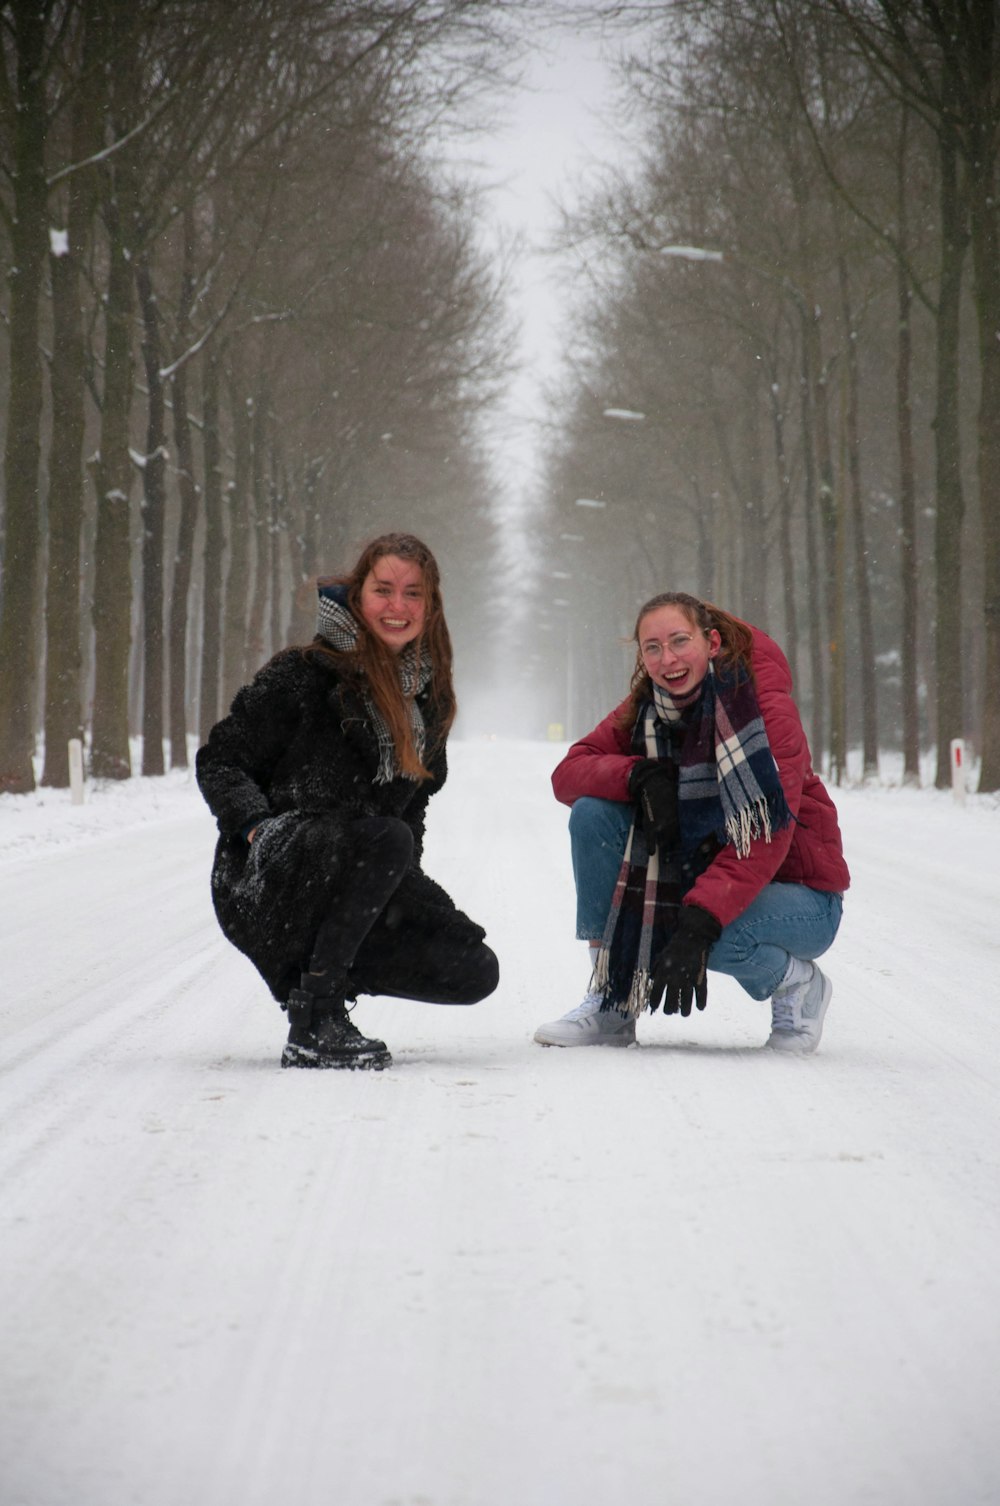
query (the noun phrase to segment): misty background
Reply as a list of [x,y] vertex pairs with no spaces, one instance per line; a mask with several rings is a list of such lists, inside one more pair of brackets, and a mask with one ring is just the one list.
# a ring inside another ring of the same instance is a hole
[[691,589],[776,634],[788,654],[816,760],[830,778],[949,782],[948,742],[963,735],[980,764],[979,789],[1000,789],[1000,204],[997,188],[1000,46],[993,0],[690,0],[634,5],[556,5],[538,0],[423,0],[383,3],[41,0],[0,5],[0,413],[4,454],[0,594],[0,791],[68,784],[67,740],[82,737],[91,775],[114,780],[183,766],[236,690],[275,649],[313,634],[313,576],[347,567],[367,537],[397,527],[425,536],[442,564],[465,736],[578,737],[625,694],[635,609],[659,589]]

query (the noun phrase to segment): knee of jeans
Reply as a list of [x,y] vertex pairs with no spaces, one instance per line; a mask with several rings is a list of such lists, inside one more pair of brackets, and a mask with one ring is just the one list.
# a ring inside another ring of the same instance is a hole
[[759,947],[759,940],[746,928],[734,924],[725,928],[720,937],[709,950],[708,959],[708,967],[724,972],[733,967],[738,967],[745,963]]
[[596,840],[607,841],[610,836],[617,834],[622,826],[622,807],[620,803],[606,800],[596,797],[582,796],[576,800],[570,810],[569,819],[569,830],[573,840]]

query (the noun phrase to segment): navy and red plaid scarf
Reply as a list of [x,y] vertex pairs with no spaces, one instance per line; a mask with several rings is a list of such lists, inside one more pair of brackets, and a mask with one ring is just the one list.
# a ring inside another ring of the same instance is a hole
[[679,753],[678,805],[681,846],[677,854],[648,853],[640,822],[633,818],[591,986],[603,995],[602,1007],[637,1017],[649,1004],[653,966],[675,929],[683,896],[722,845],[732,845],[741,859],[747,857],[753,838],[768,840],[792,820],[769,743],[750,674],[742,665],[717,670],[712,661],[694,704],[678,705],[663,688],[653,685],[653,698],[642,705],[633,731],[632,750],[647,758],[672,757],[671,728],[684,727]]

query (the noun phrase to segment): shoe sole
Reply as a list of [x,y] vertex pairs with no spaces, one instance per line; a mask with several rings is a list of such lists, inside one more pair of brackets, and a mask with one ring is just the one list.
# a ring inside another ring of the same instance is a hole
[[557,1040],[546,1038],[537,1031],[533,1037],[534,1042],[544,1047],[572,1048],[587,1047],[612,1047],[623,1048],[635,1044],[635,1038],[634,1034],[628,1037],[614,1037],[592,1040]]
[[283,1068],[297,1068],[327,1070],[369,1070],[380,1071],[392,1065],[391,1055],[388,1051],[361,1053],[350,1056],[335,1057],[324,1055],[295,1045],[286,1045],[282,1053],[281,1064]]

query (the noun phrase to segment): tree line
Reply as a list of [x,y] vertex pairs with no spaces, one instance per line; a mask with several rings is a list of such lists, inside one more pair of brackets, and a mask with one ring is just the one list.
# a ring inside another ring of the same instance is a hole
[[67,784],[69,738],[84,739],[93,776],[120,779],[133,772],[129,737],[141,734],[143,774],[186,764],[188,735],[205,734],[239,686],[276,647],[313,636],[312,577],[344,559],[362,535],[391,525],[443,531],[445,564],[470,525],[480,547],[488,539],[490,484],[476,420],[506,371],[510,338],[503,311],[503,268],[482,250],[473,193],[440,167],[441,134],[478,90],[494,84],[515,50],[514,5],[467,0],[250,0],[231,6],[187,0],[12,0],[0,5],[0,245],[7,268],[0,341],[0,397],[5,414],[0,595],[0,791],[32,790],[41,732],[43,784]]
[[570,363],[552,405],[546,476],[550,641],[589,665],[567,689],[571,718],[585,724],[621,675],[621,654],[595,655],[589,647],[631,631],[618,606],[672,586],[716,599],[780,636],[809,710],[812,748],[839,779],[854,747],[865,775],[876,773],[880,748],[901,750],[906,781],[919,782],[921,752],[935,752],[937,784],[949,783],[949,740],[964,734],[981,754],[980,789],[1000,788],[1000,237],[997,152],[1000,123],[1000,37],[995,0],[669,0],[663,4],[587,6],[581,13],[625,29],[620,68],[623,107],[641,144],[626,168],[606,173],[564,223],[561,245],[575,255],[580,281]]

